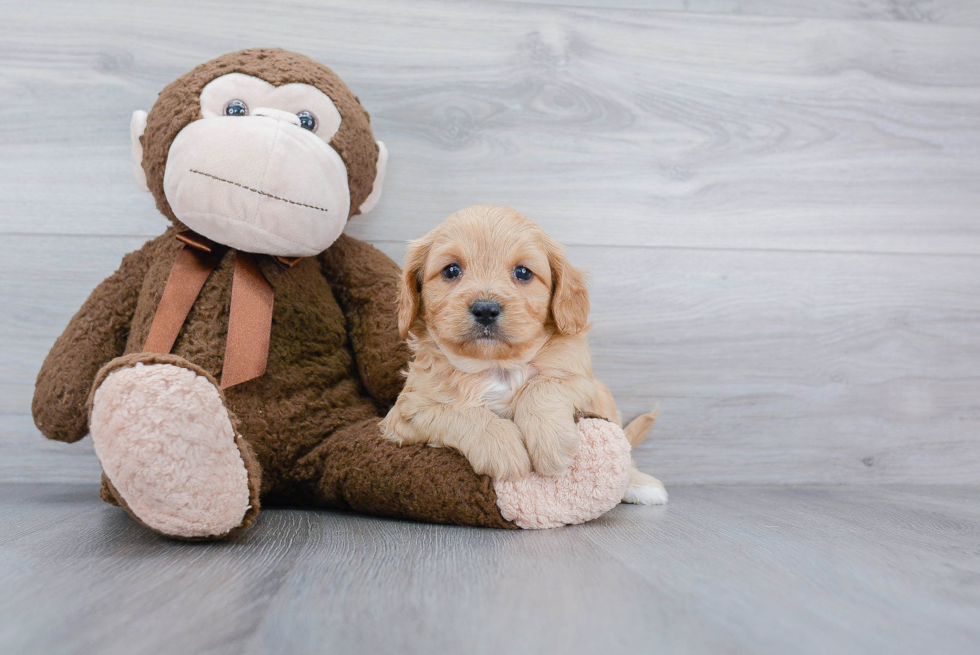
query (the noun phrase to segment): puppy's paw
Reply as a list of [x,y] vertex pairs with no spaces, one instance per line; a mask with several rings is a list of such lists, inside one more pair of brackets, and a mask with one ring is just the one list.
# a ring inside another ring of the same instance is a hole
[[399,412],[397,404],[379,424],[379,430],[382,438],[401,446],[419,443],[424,443],[429,440],[420,440],[418,433],[412,421],[408,420]]
[[382,438],[392,442],[398,445],[404,445],[405,441],[401,435],[396,432],[393,426],[391,428],[383,422],[379,426],[379,428]]
[[630,473],[629,484],[623,498],[624,503],[647,505],[665,505],[668,500],[668,495],[663,483],[654,477],[640,471],[634,467]]
[[560,474],[570,466],[579,447],[580,433],[577,424],[570,418],[543,415],[526,418],[520,426],[525,438],[534,472],[547,476]]
[[491,422],[485,434],[474,440],[466,452],[464,452],[475,472],[488,475],[498,480],[516,480],[529,474],[531,470],[531,463],[519,429],[513,422],[501,419]]
[[386,425],[382,424],[378,426],[382,437],[382,438],[395,443],[402,446],[403,440],[393,429],[389,429]]

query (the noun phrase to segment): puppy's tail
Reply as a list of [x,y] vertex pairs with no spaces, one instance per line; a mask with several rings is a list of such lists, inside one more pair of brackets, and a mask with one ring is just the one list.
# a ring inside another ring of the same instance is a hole
[[625,434],[632,447],[634,448],[645,440],[653,427],[658,415],[658,408],[652,411],[638,416],[623,428]]

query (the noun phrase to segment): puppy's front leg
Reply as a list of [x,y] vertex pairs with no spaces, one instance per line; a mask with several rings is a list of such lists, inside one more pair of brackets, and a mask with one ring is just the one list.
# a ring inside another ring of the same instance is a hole
[[534,470],[543,475],[556,475],[569,467],[579,446],[580,434],[574,419],[575,403],[570,396],[570,389],[566,383],[552,379],[534,380],[523,389],[516,403],[514,421],[523,434]]
[[434,446],[445,446],[457,449],[468,459],[475,472],[499,479],[516,479],[527,475],[532,468],[521,432],[513,422],[501,418],[485,407],[469,407],[436,402],[404,393],[383,423],[385,437],[402,444],[413,443],[427,443]]

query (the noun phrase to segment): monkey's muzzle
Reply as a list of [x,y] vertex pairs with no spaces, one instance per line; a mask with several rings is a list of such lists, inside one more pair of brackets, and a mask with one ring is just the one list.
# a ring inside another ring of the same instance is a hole
[[242,251],[288,257],[314,256],[329,247],[341,233],[349,215],[350,199],[346,166],[337,152],[325,141],[291,121],[272,115],[256,115],[241,117],[215,117],[192,122],[177,135],[170,148],[164,176],[165,195],[178,220],[193,230],[217,242]]

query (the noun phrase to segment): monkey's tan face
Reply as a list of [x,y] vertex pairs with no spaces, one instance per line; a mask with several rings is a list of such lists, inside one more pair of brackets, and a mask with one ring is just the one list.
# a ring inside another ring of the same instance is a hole
[[[328,248],[342,232],[351,210],[347,166],[330,142],[340,127],[341,115],[328,95],[311,85],[294,83],[276,87],[265,80],[240,73],[219,76],[204,87],[200,97],[202,118],[182,128],[170,146],[164,176],[164,193],[176,217],[188,227],[213,240],[243,251],[282,256],[313,256]],[[385,154],[381,142],[378,175],[383,175]],[[375,190],[380,189],[380,180],[375,180]]]
[[540,228],[516,212],[489,217],[479,213],[459,212],[437,229],[422,272],[421,313],[426,328],[449,354],[486,360],[520,360],[528,358],[547,340],[552,281],[551,264]]

